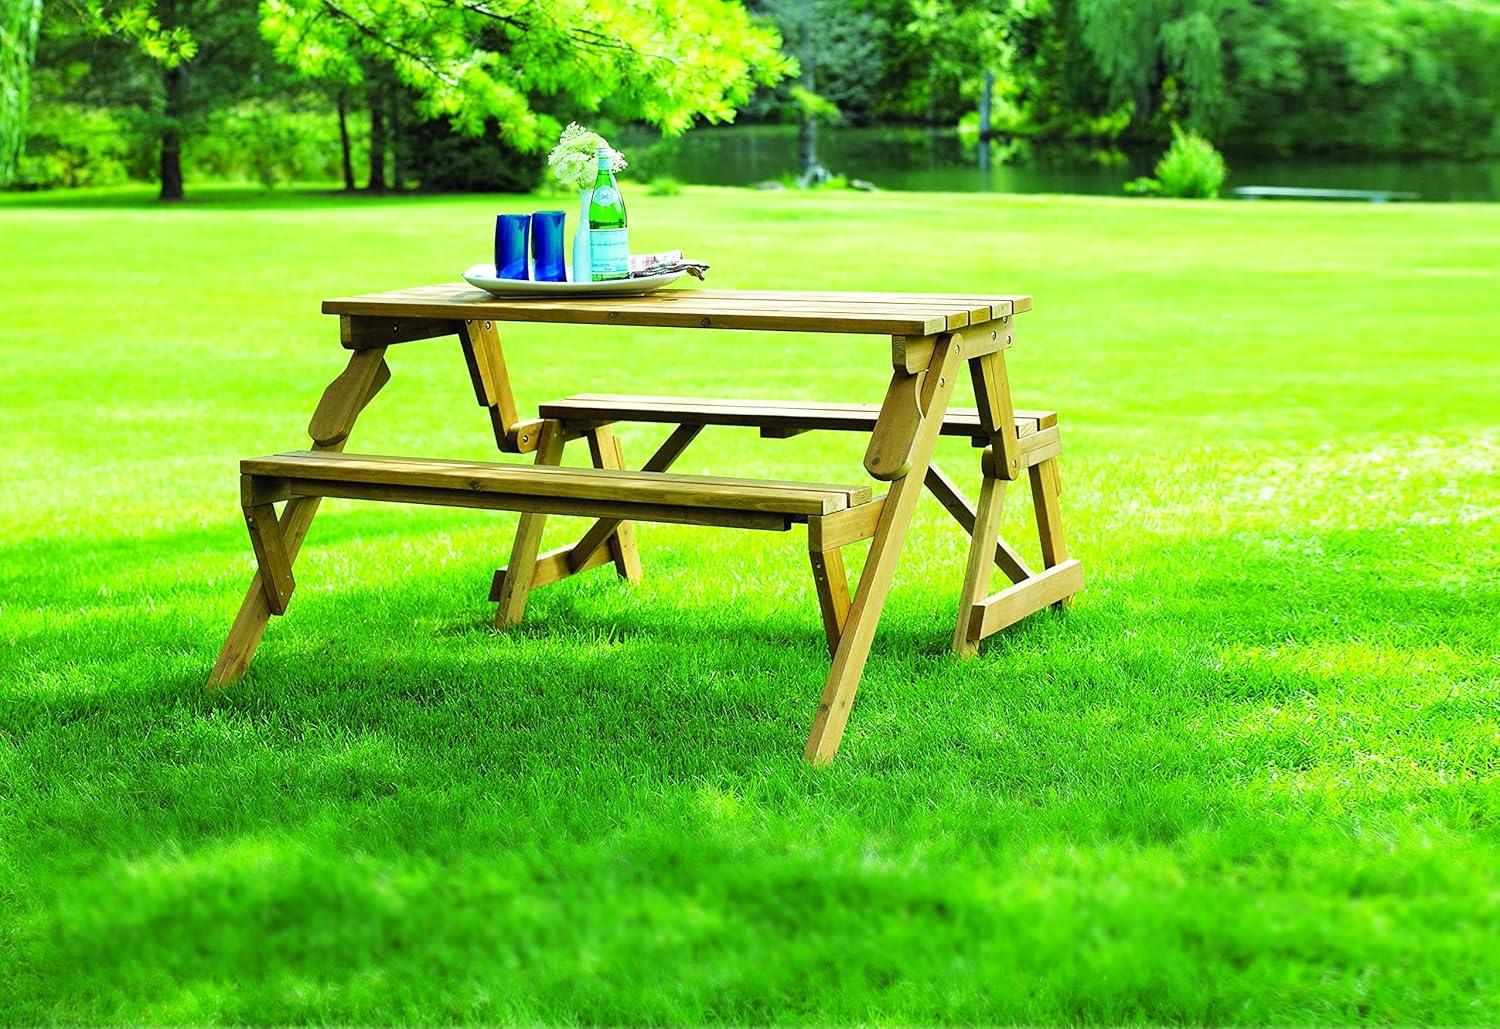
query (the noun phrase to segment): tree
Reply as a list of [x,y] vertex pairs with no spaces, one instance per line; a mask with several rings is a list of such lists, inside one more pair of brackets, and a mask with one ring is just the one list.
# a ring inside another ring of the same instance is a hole
[[70,11],[85,34],[129,41],[155,70],[156,87],[137,101],[153,110],[158,142],[158,179],[162,201],[180,201],[184,195],[182,165],[183,140],[212,114],[242,100],[286,95],[288,78],[257,33],[258,16],[255,0],[63,0],[63,9]]
[[389,68],[418,98],[418,113],[426,119],[445,117],[462,133],[479,137],[492,124],[501,139],[521,151],[534,152],[549,146],[560,127],[553,110],[639,118],[671,134],[683,131],[698,118],[727,122],[759,85],[770,84],[794,69],[773,29],[756,24],[734,0],[644,0],[622,5],[580,0],[264,0],[262,29],[281,59],[310,75],[356,83],[366,80],[369,61]]
[[799,75],[778,87],[772,97],[758,105],[759,112],[795,116],[799,129],[799,176],[804,183],[814,183],[829,176],[818,157],[817,136],[819,122],[843,121],[851,112],[856,119],[869,114],[875,106],[874,87],[880,75],[886,24],[840,0],[752,0],[751,10],[774,21],[798,61]]
[[31,64],[34,57],[41,15],[41,0],[0,0],[0,186],[8,184],[14,175],[24,139],[24,129]]

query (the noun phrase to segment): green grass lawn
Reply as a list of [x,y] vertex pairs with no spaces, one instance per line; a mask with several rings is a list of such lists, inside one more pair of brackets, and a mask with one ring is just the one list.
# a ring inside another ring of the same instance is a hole
[[[1494,1022],[1500,1019],[1500,558],[1497,405],[1500,346],[1500,206],[1251,204],[1006,196],[778,194],[704,189],[658,198],[630,194],[635,249],[680,247],[713,263],[713,286],[1030,292],[1010,366],[1018,404],[1062,412],[1064,517],[1089,584],[1068,613],[1035,616],[960,663],[947,653],[966,539],[930,499],[918,514],[838,761],[812,770],[801,755],[828,663],[801,536],[643,525],[644,583],[629,588],[604,569],[537,591],[522,629],[497,636],[485,596],[515,516],[327,502],[298,564],[299,592],[241,684],[216,694],[202,687],[254,565],[237,504],[237,458],[297,447],[321,389],[345,361],[323,297],[448,280],[486,254],[494,212],[556,205],[556,198],[340,199],[225,191],[167,210],[136,192],[0,199],[0,926],[0,1020],[727,1022]],[[580,390],[879,400],[890,365],[879,339],[529,326],[505,335],[523,406]],[[494,454],[454,342],[393,348],[393,382],[363,416],[350,449],[462,457]],[[680,470],[858,481],[864,440],[816,434],[784,443],[722,428],[688,450]],[[1023,488],[1005,513],[1006,533],[1035,553]],[[665,431],[622,426],[626,457],[641,461]],[[938,457],[974,483],[973,451],[946,439]],[[577,532],[577,520],[553,519],[546,546]]]

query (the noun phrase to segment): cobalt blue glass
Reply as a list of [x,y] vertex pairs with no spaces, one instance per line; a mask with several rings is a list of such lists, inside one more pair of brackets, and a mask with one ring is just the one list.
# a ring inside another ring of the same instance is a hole
[[564,233],[565,211],[539,211],[532,214],[532,235],[531,240],[535,280],[541,282],[566,282],[566,273],[564,259]]
[[528,238],[531,219],[529,215],[502,214],[497,216],[495,239],[495,259],[496,277],[501,278],[525,280],[529,279],[528,266]]

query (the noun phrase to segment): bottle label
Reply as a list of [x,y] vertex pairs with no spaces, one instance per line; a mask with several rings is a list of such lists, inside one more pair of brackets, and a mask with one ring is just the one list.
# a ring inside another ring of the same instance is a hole
[[591,229],[589,234],[590,242],[590,265],[593,281],[603,281],[627,278],[629,273],[627,229]]
[[607,185],[595,190],[593,198],[594,202],[605,207],[610,207],[614,205],[619,195],[617,189]]

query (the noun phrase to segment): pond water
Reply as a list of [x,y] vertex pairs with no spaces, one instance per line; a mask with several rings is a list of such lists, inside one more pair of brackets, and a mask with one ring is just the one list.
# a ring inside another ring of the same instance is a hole
[[[819,158],[833,173],[870,181],[880,188],[897,190],[1121,195],[1124,181],[1150,174],[1160,149],[1103,151],[1077,144],[995,144],[989,169],[980,168],[978,147],[964,144],[955,132],[913,127],[822,128],[819,133]],[[1286,157],[1250,152],[1228,153],[1229,175],[1225,190],[1245,185],[1408,191],[1432,201],[1500,201],[1500,160],[1472,162],[1442,159]],[[798,168],[795,126],[757,125],[695,129],[677,140],[654,142],[655,137],[626,138],[622,143],[644,175],[674,177],[684,182],[723,185],[749,185],[794,174]]]

